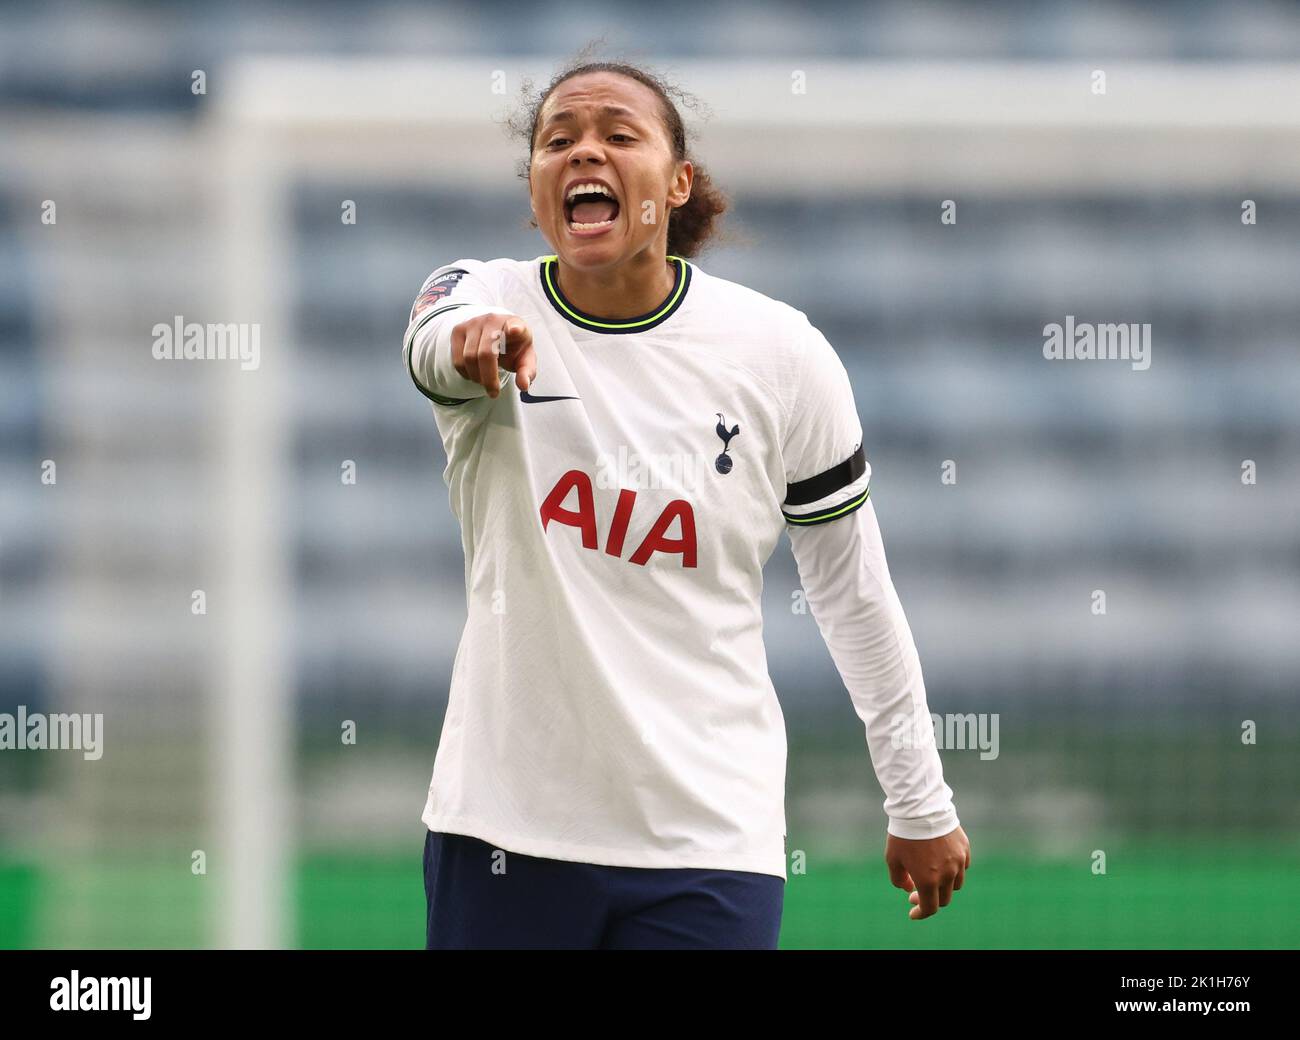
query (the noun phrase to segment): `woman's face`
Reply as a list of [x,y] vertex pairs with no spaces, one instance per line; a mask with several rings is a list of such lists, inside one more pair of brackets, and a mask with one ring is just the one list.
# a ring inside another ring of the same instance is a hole
[[[529,173],[531,205],[540,230],[554,251],[571,267],[602,267],[623,262],[654,244],[660,253],[666,248],[668,212],[688,199],[693,172],[690,162],[676,162],[659,113],[659,97],[645,85],[616,73],[596,72],[573,77],[560,85],[545,102],[539,116]],[[577,204],[565,203],[571,187],[589,180],[603,181],[611,195]],[[575,228],[570,220],[597,226]]]

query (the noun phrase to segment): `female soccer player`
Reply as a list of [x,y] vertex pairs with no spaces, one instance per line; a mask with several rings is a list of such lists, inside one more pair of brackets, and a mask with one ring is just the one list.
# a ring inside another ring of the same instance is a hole
[[886,857],[893,885],[908,891],[914,919],[946,907],[972,861],[934,745],[918,656],[886,566],[851,385],[836,352],[802,312],[691,263],[727,202],[688,155],[682,118],[658,78],[632,65],[588,62],[557,75],[530,112],[528,181],[535,224],[555,252],[526,261],[462,259],[434,271],[421,287],[404,341],[404,360],[417,387],[430,399],[449,463],[443,474],[462,533],[468,609],[423,819],[428,947],[776,947],[786,878],[784,718],[766,667],[760,601],[763,564],[787,530],[808,603],[862,721],[888,818]]

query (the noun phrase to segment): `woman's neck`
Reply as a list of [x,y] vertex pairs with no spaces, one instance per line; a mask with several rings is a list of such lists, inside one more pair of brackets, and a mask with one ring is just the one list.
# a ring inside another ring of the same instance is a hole
[[556,278],[562,295],[578,310],[596,317],[614,320],[633,318],[653,311],[671,294],[676,276],[675,264],[666,258],[651,256],[643,260],[638,258],[612,269],[586,271],[570,267],[561,258],[557,262]]

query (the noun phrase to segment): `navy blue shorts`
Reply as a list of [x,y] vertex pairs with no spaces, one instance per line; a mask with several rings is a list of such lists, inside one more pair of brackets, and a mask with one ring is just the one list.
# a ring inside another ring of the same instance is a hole
[[535,857],[501,850],[475,837],[428,830],[424,853],[424,874],[427,905],[426,949],[509,948],[574,949],[776,949],[783,906],[785,879],[775,875],[739,870],[619,867]]

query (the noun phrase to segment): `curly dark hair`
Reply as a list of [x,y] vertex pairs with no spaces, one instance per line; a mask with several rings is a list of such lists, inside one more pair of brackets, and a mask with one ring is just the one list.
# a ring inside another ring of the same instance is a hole
[[[628,77],[649,87],[660,99],[660,117],[668,136],[675,159],[690,161],[694,169],[690,197],[684,205],[672,209],[668,216],[667,254],[693,258],[720,237],[719,219],[731,204],[727,195],[716,186],[709,174],[689,152],[686,132],[680,112],[669,95],[675,96],[692,108],[700,107],[697,99],[644,68],[624,61],[587,61],[585,53],[593,47],[594,42],[583,49],[584,55],[571,60],[539,94],[535,94],[532,80],[525,80],[521,89],[521,111],[507,120],[510,133],[527,143],[529,157],[521,162],[518,175],[527,181],[532,159],[539,116],[545,101],[565,81],[579,75],[596,72],[610,72]],[[528,226],[537,229],[536,219],[529,219]]]

